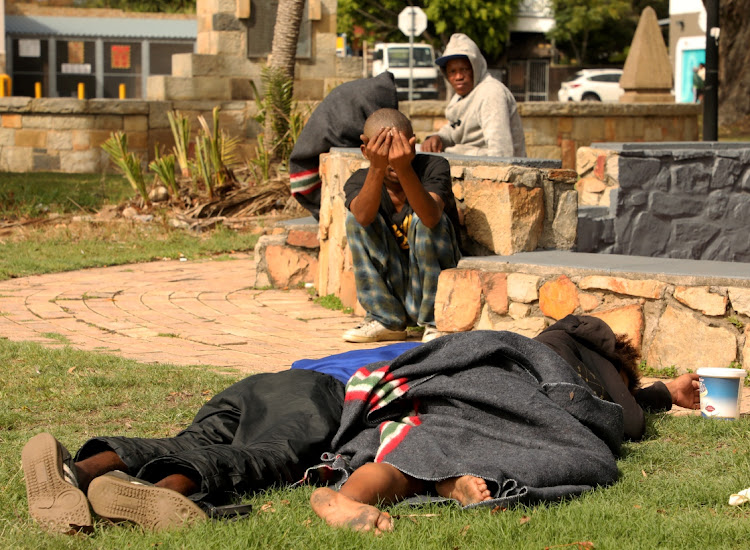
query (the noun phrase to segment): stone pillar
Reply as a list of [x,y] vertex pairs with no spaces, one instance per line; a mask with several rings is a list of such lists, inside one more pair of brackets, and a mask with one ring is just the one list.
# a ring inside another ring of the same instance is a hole
[[674,97],[671,91],[672,87],[672,69],[667,51],[654,9],[647,6],[642,12],[620,80],[620,85],[625,91],[619,101],[623,103],[674,103]]
[[197,54],[218,55],[224,55],[236,57],[246,57],[247,47],[247,34],[238,17],[238,3],[242,0],[197,0],[196,10],[198,26],[197,49]]
[[247,10],[243,0],[197,0],[196,15],[198,29],[196,53],[177,54],[172,56],[172,76],[153,76],[148,78],[147,93],[148,99],[161,100],[245,100],[254,99],[250,82],[253,75],[258,73],[247,56],[247,46],[248,34],[239,16],[243,16]]
[[[267,9],[258,10],[259,3],[248,0],[197,0],[197,54],[175,54],[172,59],[172,75],[149,77],[147,98],[157,100],[249,100],[254,98],[250,83],[252,79],[260,89],[261,70],[271,49],[263,48],[272,33],[276,15],[274,10],[266,4],[259,4]],[[340,64],[336,55],[336,0],[307,0],[306,7],[307,35],[305,53],[298,53],[303,62],[298,62],[295,73],[295,98],[299,100],[320,100],[335,86],[354,77],[339,68]],[[252,14],[254,4],[257,13]]]

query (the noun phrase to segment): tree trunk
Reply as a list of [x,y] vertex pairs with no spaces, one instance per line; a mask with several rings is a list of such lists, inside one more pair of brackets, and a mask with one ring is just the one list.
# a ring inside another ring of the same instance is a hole
[[[273,73],[280,75],[293,82],[296,62],[296,53],[305,0],[279,0],[274,30],[271,54],[268,61],[268,70],[272,73],[267,80],[267,84],[274,81],[278,83],[279,79],[275,78]],[[271,155],[272,160],[278,160],[279,141],[287,126],[286,122],[290,113],[279,113],[273,106],[279,105],[279,101],[268,101],[268,94],[278,94],[279,90],[265,90],[267,108],[264,127],[264,136],[265,144]]]
[[579,60],[580,65],[585,66],[586,62],[587,62],[586,57],[588,53],[587,51],[588,49],[589,29],[584,29],[581,50],[580,56],[581,54],[580,62]]
[[750,72],[748,68],[750,61],[750,56],[747,46],[750,41],[750,28],[747,24],[747,15],[750,9],[750,0],[722,0],[720,4],[719,24],[721,29],[719,44],[719,120],[721,125],[739,123],[747,129],[750,124],[750,95],[748,91],[750,87]]
[[283,71],[286,76],[293,79],[297,46],[305,0],[279,0],[272,44],[272,50],[268,65],[273,68],[277,68]]

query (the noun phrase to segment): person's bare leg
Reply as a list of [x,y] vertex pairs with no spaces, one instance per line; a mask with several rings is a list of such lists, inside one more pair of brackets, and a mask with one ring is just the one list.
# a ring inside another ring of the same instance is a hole
[[423,482],[404,474],[391,465],[379,463],[368,463],[354,471],[338,493],[327,487],[316,489],[311,496],[311,505],[316,514],[333,527],[345,527],[358,531],[373,531],[377,534],[383,531],[391,531],[393,527],[392,519],[389,514],[381,511],[373,505],[379,502],[391,503],[419,492],[423,489]]
[[111,471],[119,470],[128,473],[127,466],[114,451],[103,451],[79,462],[75,462],[76,470],[76,474],[80,489],[85,493],[87,493],[89,485],[94,478],[102,475]]
[[491,499],[491,495],[485,480],[481,478],[469,475],[450,478],[435,483],[436,492],[441,496],[458,500],[462,507]]

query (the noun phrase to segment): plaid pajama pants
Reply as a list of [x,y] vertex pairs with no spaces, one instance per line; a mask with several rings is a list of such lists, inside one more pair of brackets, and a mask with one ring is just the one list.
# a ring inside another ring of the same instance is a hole
[[347,238],[352,255],[358,300],[367,313],[367,319],[375,319],[391,330],[400,330],[415,323],[421,326],[435,326],[434,305],[439,275],[442,270],[456,267],[460,257],[458,242],[451,222],[444,212],[438,226],[431,229],[422,224],[417,215],[413,214],[407,237],[409,250],[401,250],[387,223],[379,213],[370,226],[364,227],[358,223],[352,214],[348,212],[346,222]]

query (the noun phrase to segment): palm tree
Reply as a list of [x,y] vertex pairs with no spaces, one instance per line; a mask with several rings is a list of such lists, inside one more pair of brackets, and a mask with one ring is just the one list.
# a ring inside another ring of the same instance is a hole
[[[278,87],[280,82],[286,81],[288,85],[287,92],[291,97],[295,68],[297,47],[305,0],[279,0],[274,30],[271,54],[269,58],[267,72],[265,80],[268,88],[275,82],[274,89],[265,89],[266,97],[283,94],[282,90]],[[269,109],[266,114],[264,131],[265,143],[270,144],[277,144],[288,128],[289,112],[279,112],[275,109]],[[272,157],[278,157],[278,148],[274,146],[271,151]],[[291,108],[290,102],[279,101],[266,102],[275,104],[286,103]]]
[[272,49],[268,64],[271,68],[281,69],[288,78],[294,79],[294,73],[297,47],[305,0],[279,0],[272,44]]

